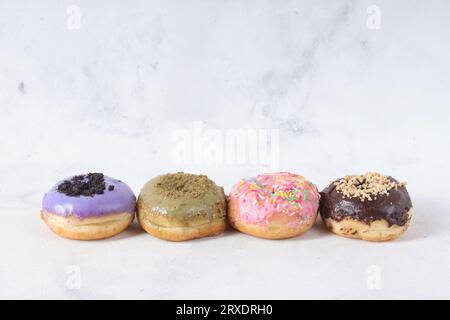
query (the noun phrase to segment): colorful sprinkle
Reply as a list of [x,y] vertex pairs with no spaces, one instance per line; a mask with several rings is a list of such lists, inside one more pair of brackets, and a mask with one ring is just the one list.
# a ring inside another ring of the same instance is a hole
[[230,197],[234,196],[240,203],[242,217],[249,222],[258,221],[262,223],[275,214],[284,214],[290,217],[297,216],[300,222],[311,218],[317,214],[319,194],[315,185],[308,181],[302,176],[283,172],[278,173],[264,174],[248,179],[243,179],[234,186],[230,194]]

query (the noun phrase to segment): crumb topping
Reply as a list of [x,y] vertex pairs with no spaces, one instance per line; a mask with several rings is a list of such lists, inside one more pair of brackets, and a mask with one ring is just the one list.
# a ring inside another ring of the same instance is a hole
[[156,189],[158,193],[166,197],[174,199],[181,197],[185,197],[196,198],[200,197],[206,193],[216,185],[205,175],[201,175],[189,174],[181,172],[173,174],[167,174],[161,177],[159,181],[156,184]]
[[369,172],[361,175],[352,175],[346,176],[338,181],[335,182],[337,192],[342,194],[344,198],[359,198],[361,202],[376,200],[378,196],[388,195],[390,190],[406,186],[406,182],[398,183],[391,178],[382,174]]
[[104,175],[100,173],[90,173],[86,175],[81,175],[75,176],[69,180],[66,180],[57,187],[57,191],[71,197],[88,196],[92,197],[95,195],[103,194],[106,187],[105,182]]
[[[79,175],[74,177],[69,180],[65,180],[60,184],[58,185],[57,190],[58,192],[70,197],[78,197],[82,196],[87,197],[92,197],[98,194],[104,194],[106,187],[105,176],[101,173],[87,173],[89,174]],[[114,185],[108,185],[108,191],[114,191]]]

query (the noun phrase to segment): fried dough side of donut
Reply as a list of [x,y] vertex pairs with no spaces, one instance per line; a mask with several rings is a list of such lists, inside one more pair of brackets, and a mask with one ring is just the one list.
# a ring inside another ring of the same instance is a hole
[[341,221],[337,221],[331,218],[325,218],[324,221],[325,225],[331,232],[344,237],[369,241],[378,242],[393,240],[401,236],[409,227],[413,212],[411,208],[408,213],[409,218],[408,223],[402,226],[394,225],[389,226],[388,222],[384,219],[376,220],[367,224],[357,220],[349,218],[345,218]]
[[112,237],[124,231],[133,222],[134,213],[125,212],[113,214],[101,217],[93,217],[80,220],[75,217],[62,217],[53,213],[47,212],[41,212],[41,217],[52,231],[62,237],[75,240],[97,240]]
[[171,241],[183,241],[210,236],[215,236],[220,234],[226,229],[226,223],[224,219],[216,219],[212,221],[200,218],[192,218],[188,222],[181,224],[177,220],[168,218],[160,215],[160,213],[153,211],[144,204],[142,200],[138,200],[138,212],[137,219],[141,227],[148,233],[160,239]]

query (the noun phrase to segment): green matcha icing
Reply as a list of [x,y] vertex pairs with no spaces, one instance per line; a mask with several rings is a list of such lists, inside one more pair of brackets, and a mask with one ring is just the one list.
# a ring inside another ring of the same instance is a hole
[[139,201],[142,201],[153,213],[157,213],[175,218],[180,221],[186,220],[194,216],[207,218],[208,220],[225,219],[226,211],[226,200],[223,188],[218,186],[205,175],[198,175],[179,172],[172,174],[166,174],[155,178],[149,181],[143,188],[139,197]]

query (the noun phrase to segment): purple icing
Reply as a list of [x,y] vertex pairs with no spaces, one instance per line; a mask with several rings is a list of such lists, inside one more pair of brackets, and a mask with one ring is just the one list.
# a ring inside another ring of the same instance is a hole
[[[123,212],[135,213],[136,198],[130,187],[121,181],[106,176],[104,177],[106,188],[103,194],[96,194],[93,196],[79,196],[75,197],[66,195],[57,191],[58,187],[64,180],[56,184],[43,198],[43,210],[55,214],[66,217],[72,215],[81,219],[91,217],[102,216],[114,213]],[[110,191],[108,186],[114,186],[114,190]]]

